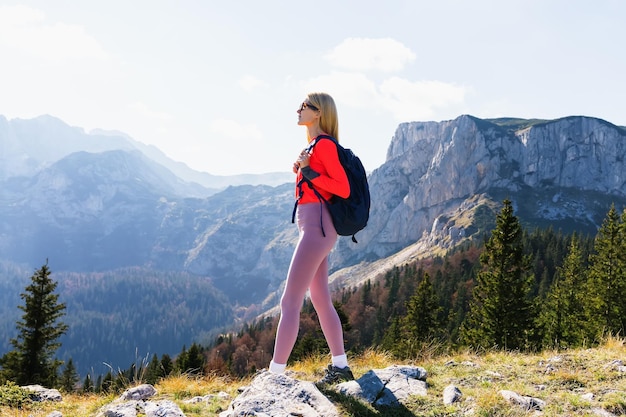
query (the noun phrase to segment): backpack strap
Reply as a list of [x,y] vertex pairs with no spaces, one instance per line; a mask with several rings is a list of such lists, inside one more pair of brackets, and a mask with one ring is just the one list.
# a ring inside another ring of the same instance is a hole
[[299,188],[299,193],[298,197],[295,202],[294,207],[292,214],[292,223],[295,223],[295,217],[298,204],[303,194],[302,185],[305,181],[314,192],[318,198],[320,202],[320,222],[322,234],[325,238],[326,237],[323,225],[323,209],[322,202],[329,204],[329,202],[323,197],[321,195],[314,187],[310,180],[304,178],[297,184],[298,190]]
[[[326,237],[323,225],[323,208],[322,203],[330,204],[317,190],[313,185],[311,181],[303,177],[298,183],[297,185],[299,192],[298,196],[295,202],[294,207],[292,214],[292,223],[295,223],[295,217],[298,204],[304,193],[302,188],[302,184],[306,182],[308,186],[312,189],[316,196],[317,196],[320,203],[320,222],[322,234],[325,238]],[[312,143],[307,147],[307,151],[311,151],[317,143],[318,139],[323,139],[323,138],[331,140],[336,144],[337,144],[336,140],[332,137],[328,135],[318,135]]]

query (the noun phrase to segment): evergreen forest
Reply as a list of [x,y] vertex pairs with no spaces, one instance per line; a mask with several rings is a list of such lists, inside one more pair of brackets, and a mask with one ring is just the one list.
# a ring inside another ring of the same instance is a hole
[[[55,271],[52,258],[50,264],[51,278],[58,283],[56,290],[62,302],[66,304],[66,314],[63,320],[69,327],[59,340],[61,346],[57,352],[58,358],[66,363],[71,359],[73,367],[81,375],[100,375],[112,370],[114,374],[120,370],[128,368],[131,363],[144,360],[156,351],[159,355],[179,352],[183,343],[189,345],[196,340],[212,340],[215,334],[208,333],[207,329],[221,328],[226,323],[231,323],[234,318],[231,304],[225,296],[215,288],[209,278],[173,271],[156,271],[143,268],[125,268],[112,271],[86,273]],[[6,335],[14,335],[19,316],[20,294],[28,284],[29,269],[0,264],[0,274],[11,279],[5,292],[0,291],[0,331]],[[0,354],[11,350],[8,337],[0,342]]]

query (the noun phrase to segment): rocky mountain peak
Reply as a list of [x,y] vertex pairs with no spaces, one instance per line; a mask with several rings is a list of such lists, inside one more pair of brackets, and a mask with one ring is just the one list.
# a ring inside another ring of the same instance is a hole
[[445,241],[449,246],[480,231],[471,212],[480,208],[492,210],[503,198],[510,197],[514,202],[521,218],[529,223],[552,221],[556,226],[571,230],[579,227],[589,232],[595,229],[608,209],[606,199],[624,201],[626,196],[626,130],[600,119],[576,116],[553,120],[500,119],[482,120],[467,114],[453,120],[438,122],[413,122],[399,124],[389,147],[385,164],[371,173],[369,180],[372,190],[372,210],[368,227],[360,234],[359,247],[341,241],[335,259],[336,265],[387,256],[419,241],[423,249],[429,250]]

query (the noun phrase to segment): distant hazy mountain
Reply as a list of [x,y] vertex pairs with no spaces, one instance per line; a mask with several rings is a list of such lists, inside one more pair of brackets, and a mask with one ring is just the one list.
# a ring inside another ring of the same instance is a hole
[[[77,152],[65,157],[31,177],[16,177],[3,181],[0,202],[0,227],[3,232],[0,249],[4,259],[35,266],[48,257],[57,270],[76,271],[104,271],[125,267],[140,266],[172,271],[188,271],[199,274],[208,274],[223,285],[234,300],[249,302],[267,295],[267,287],[275,273],[274,268],[286,269],[288,247],[293,243],[295,232],[288,224],[293,203],[293,184],[278,187],[260,186],[232,187],[206,198],[190,197],[181,194],[191,184],[184,184],[169,171],[136,151],[118,151],[97,153]],[[263,257],[276,257],[279,251],[278,260],[270,261],[263,268]]]
[[143,144],[120,132],[114,131],[97,130],[87,133],[81,128],[70,126],[58,119],[48,115],[26,120],[22,119],[8,120],[0,114],[0,180],[15,176],[30,176],[68,155],[81,151],[93,153],[113,150],[140,151],[143,155],[166,168],[183,181],[200,185],[207,189],[195,188],[199,196],[206,196],[232,185],[279,185],[291,181],[293,176],[290,172],[272,173],[256,175],[248,174],[229,176],[220,176],[193,170],[183,163],[174,161],[168,157],[156,147]]

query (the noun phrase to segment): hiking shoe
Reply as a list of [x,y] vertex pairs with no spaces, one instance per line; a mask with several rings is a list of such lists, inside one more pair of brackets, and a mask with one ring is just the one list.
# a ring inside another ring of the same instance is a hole
[[326,369],[324,377],[320,380],[316,382],[316,386],[324,386],[333,384],[338,383],[344,381],[350,381],[355,379],[349,367],[347,366],[344,368],[339,368],[330,364]]

